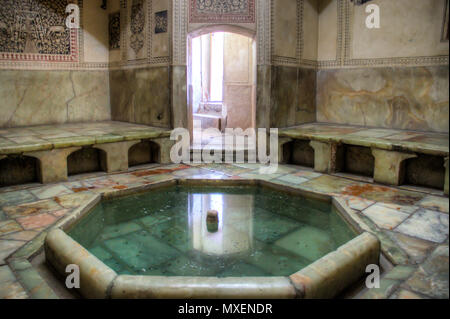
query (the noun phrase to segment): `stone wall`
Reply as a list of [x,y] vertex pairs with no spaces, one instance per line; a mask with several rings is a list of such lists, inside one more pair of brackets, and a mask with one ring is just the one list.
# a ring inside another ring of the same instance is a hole
[[271,82],[270,127],[287,127],[316,121],[316,107],[315,94],[316,88],[315,65],[317,58],[318,2],[313,0],[290,0],[288,1],[272,1],[271,11],[271,27],[272,31],[271,48],[272,55]]
[[271,127],[289,127],[304,123],[312,122],[316,122],[316,104],[315,100],[316,82],[316,71],[313,69],[308,69],[299,67],[285,66],[272,66],[272,86],[271,97],[270,122]]
[[104,71],[73,70],[69,71],[57,70],[48,71],[28,70],[0,70],[0,94],[1,106],[0,127],[12,127],[45,124],[61,124],[71,122],[102,121],[110,119],[109,96],[108,73]]
[[170,66],[171,58],[170,46],[171,28],[170,20],[172,14],[170,0],[155,1],[149,0],[109,0],[108,4],[109,8],[109,44],[110,72],[109,79],[111,102],[111,118],[115,120],[168,128],[172,127],[171,104],[170,94],[171,90],[170,77],[171,70]]
[[430,66],[428,67],[396,67],[320,70],[318,74],[317,110],[319,122],[343,123],[366,126],[426,131],[449,132],[449,72],[447,66]]
[[368,29],[365,25],[366,16],[365,5],[355,6],[348,0],[319,0],[318,60],[317,87],[317,118],[319,122],[339,123],[402,129],[443,132],[449,132],[448,56],[449,52],[449,42],[444,35],[445,11],[449,0],[395,0],[374,0],[369,3],[380,6],[380,29]]
[[138,68],[114,70],[110,71],[110,86],[111,102],[112,108],[111,112],[113,120],[150,125],[157,127],[171,127],[170,88],[170,67],[154,67]]
[[[0,0],[0,97],[2,101],[0,123],[0,127],[7,127],[87,121],[110,120],[107,33],[107,11],[100,9],[100,4],[95,1],[69,1],[29,0]],[[68,29],[65,24],[66,14],[65,9],[68,4],[74,2],[80,7],[80,29]]]
[[[443,132],[448,132],[448,40],[443,39],[444,13],[448,0],[372,0],[381,8],[381,29],[368,29],[364,26],[365,6],[355,6],[348,0],[243,0],[241,7],[230,1],[221,1],[226,14],[220,13],[214,5],[202,7],[197,0],[108,0],[106,11],[100,8],[101,1],[0,0],[0,95],[3,107],[0,127],[113,119],[164,127],[188,127],[187,83],[187,39],[190,32],[213,25],[226,25],[244,29],[255,36],[257,53],[256,127],[285,127],[315,121]],[[81,29],[69,31],[63,24],[65,14],[62,10],[66,3],[76,2],[81,10]],[[42,28],[34,30],[30,20],[38,21]],[[47,43],[59,43],[53,47]],[[19,36],[11,37],[17,31]]]

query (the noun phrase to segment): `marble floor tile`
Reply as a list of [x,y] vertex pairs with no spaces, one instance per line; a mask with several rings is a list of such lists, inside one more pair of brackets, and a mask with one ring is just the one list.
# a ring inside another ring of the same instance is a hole
[[435,247],[434,243],[427,240],[420,239],[415,237],[408,236],[401,233],[395,232],[389,232],[388,234],[393,240],[401,249],[407,253],[412,264],[418,264],[423,262],[428,255]]
[[449,232],[449,215],[429,210],[420,210],[399,226],[395,230],[395,231],[411,236],[427,240],[438,243],[444,242],[448,236]]
[[24,244],[25,243],[20,241],[6,240],[0,240],[0,265],[4,264],[5,263],[5,259]]
[[26,230],[30,230],[34,229],[48,226],[55,222],[58,218],[48,213],[44,213],[42,214],[41,214],[30,216],[25,217],[17,218],[18,223]]
[[32,240],[38,233],[37,231],[21,231],[17,232],[5,235],[1,235],[0,238],[1,239],[5,240],[9,240],[28,241]]
[[244,179],[252,179],[263,180],[268,181],[273,180],[281,176],[280,174],[260,174],[258,170],[254,171],[252,171],[248,173],[239,174],[238,176]]
[[[343,195],[355,196],[379,202],[395,204],[403,206],[405,205],[414,206],[418,201],[422,200],[425,196],[425,194],[409,191],[401,190],[394,188],[385,186],[377,185],[366,183],[355,183],[350,184],[341,190]],[[319,179],[315,179],[315,181]]]
[[447,197],[441,197],[429,195],[419,202],[418,205],[422,207],[430,210],[434,210],[446,213],[449,213],[449,198]]
[[405,289],[401,289],[396,295],[397,299],[412,299],[416,300],[420,299],[424,299],[425,298],[415,293]]
[[28,298],[28,296],[26,292],[21,285],[17,282],[8,282],[8,283],[0,285],[0,299],[24,299]]
[[53,200],[42,200],[36,202],[28,203],[16,206],[11,206],[3,207],[3,211],[11,218],[21,217],[35,214],[39,213],[55,211],[62,208]]
[[449,299],[449,249],[448,245],[438,247],[430,256],[430,258],[405,282],[406,286],[410,287],[412,291],[427,295],[433,298],[444,299]]
[[395,210],[403,213],[410,214],[411,214],[418,210],[419,208],[418,206],[406,205],[400,205],[392,203],[387,203],[379,202],[378,204],[381,206]]
[[36,197],[31,193],[27,190],[22,190],[18,191],[14,191],[10,192],[0,193],[0,207],[5,206],[24,203],[29,202],[36,200]]
[[121,184],[128,184],[135,183],[139,182],[140,179],[134,175],[130,174],[117,174],[119,175],[114,175],[110,176],[110,179],[115,182]]
[[16,280],[16,279],[10,268],[8,266],[4,265],[5,266],[0,266],[0,285],[5,283],[8,282],[12,282]]
[[72,193],[72,191],[64,186],[62,185],[52,185],[50,186],[45,186],[30,190],[30,192],[38,198],[41,199],[45,199]]
[[290,175],[285,175],[277,178],[276,180],[286,182],[290,184],[300,184],[309,181],[309,179],[302,177],[289,174]]
[[363,214],[370,218],[375,224],[381,228],[391,230],[397,226],[407,218],[409,217],[409,214],[401,212],[391,208],[388,208],[384,206],[379,204],[375,204],[364,210],[363,209]]
[[367,208],[375,203],[375,201],[373,201],[366,199],[358,197],[352,196],[341,196],[345,201],[348,206],[353,209],[361,211]]
[[13,220],[9,220],[1,222],[0,223],[0,236],[19,231],[23,230],[22,229],[18,223],[17,225],[17,222]]
[[87,191],[83,191],[85,192],[78,192],[76,193],[59,196],[54,197],[54,201],[62,207],[67,208],[73,208],[77,207],[82,203],[86,201],[91,199],[96,196],[94,193]]
[[307,182],[300,184],[300,187],[305,189],[319,192],[324,193],[341,193],[342,190],[351,185],[355,184],[355,182],[336,177],[331,176],[327,175],[324,175],[317,178],[311,180]]
[[211,171],[205,169],[195,168],[191,168],[183,170],[175,171],[172,173],[174,176],[181,177],[188,177],[196,175],[207,174],[211,173]]
[[323,174],[312,171],[305,170],[301,170],[291,174],[293,175],[309,179],[313,179],[322,176],[322,175]]

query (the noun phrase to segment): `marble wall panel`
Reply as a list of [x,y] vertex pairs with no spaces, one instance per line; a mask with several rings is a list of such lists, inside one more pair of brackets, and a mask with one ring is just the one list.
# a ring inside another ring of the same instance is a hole
[[319,122],[326,122],[423,131],[449,132],[449,71],[447,66],[435,66],[433,67],[375,68],[322,70],[318,71],[317,112],[317,118]]
[[110,84],[111,106],[112,119],[115,120],[149,125],[159,127],[170,127],[171,123],[170,98],[170,86],[169,67],[155,67],[151,68],[127,69],[110,71]]
[[279,66],[272,66],[272,85],[271,104],[270,117],[271,127],[287,127],[315,121],[316,117],[315,97],[316,83],[315,70],[302,68]]
[[108,71],[46,71],[0,70],[0,94],[1,106],[0,127],[14,127],[19,126],[87,121],[98,121],[110,119],[108,80]]

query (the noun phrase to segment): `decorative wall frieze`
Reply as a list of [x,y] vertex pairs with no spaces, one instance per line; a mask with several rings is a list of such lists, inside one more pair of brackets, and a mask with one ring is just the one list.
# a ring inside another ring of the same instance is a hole
[[255,0],[189,0],[189,23],[255,23]]
[[[13,65],[25,63],[57,63],[80,62],[79,32],[75,29],[68,29],[65,24],[66,15],[65,11],[68,4],[73,2],[66,0],[57,1],[45,0],[38,1],[22,0],[0,0],[0,57],[1,65]],[[80,6],[82,8],[82,2],[80,1]]]

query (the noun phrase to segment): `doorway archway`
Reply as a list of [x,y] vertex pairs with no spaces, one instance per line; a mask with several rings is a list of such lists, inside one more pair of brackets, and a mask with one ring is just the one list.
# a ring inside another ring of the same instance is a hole
[[[203,130],[201,141],[202,145],[214,143],[214,139],[223,138],[215,133],[209,136],[204,130],[210,128],[216,128],[223,134],[226,128],[246,130],[250,128],[255,128],[256,112],[256,49],[255,32],[244,28],[228,25],[214,25],[201,28],[192,32],[188,36],[188,66],[187,70],[188,120],[192,143],[194,135]],[[197,125],[194,129],[194,120]]]

